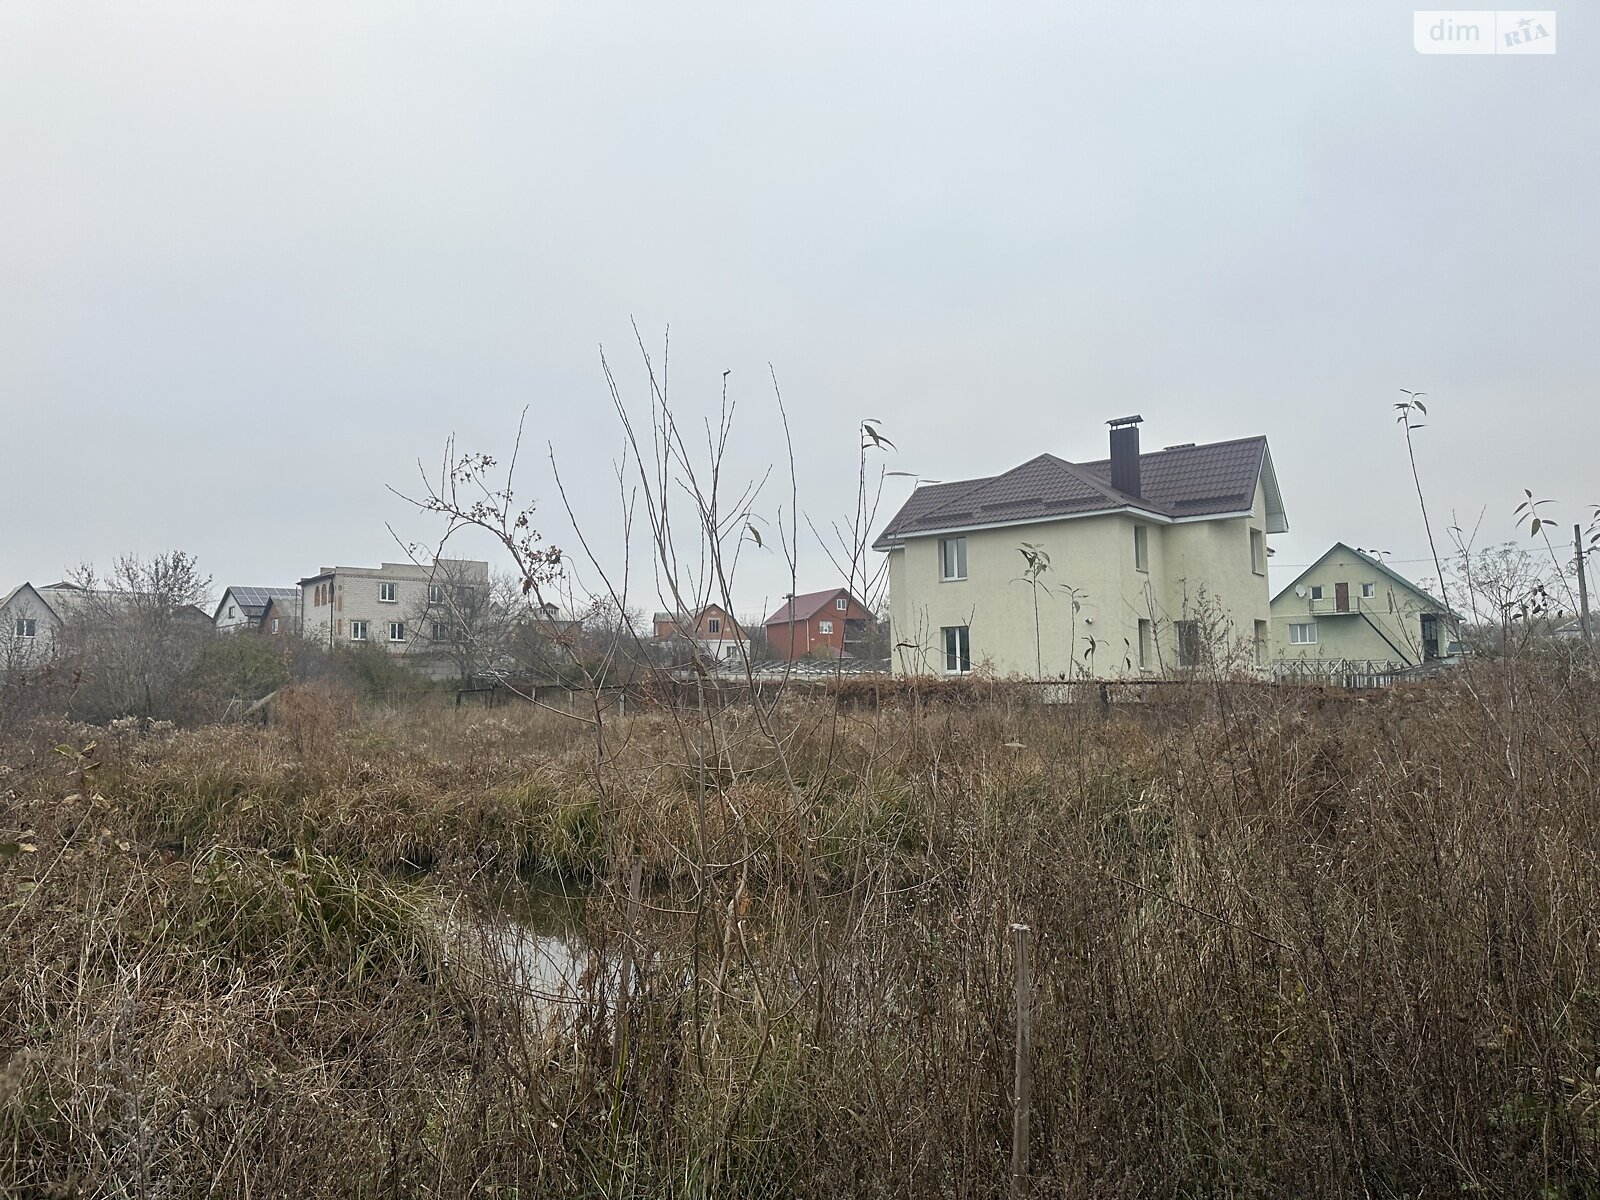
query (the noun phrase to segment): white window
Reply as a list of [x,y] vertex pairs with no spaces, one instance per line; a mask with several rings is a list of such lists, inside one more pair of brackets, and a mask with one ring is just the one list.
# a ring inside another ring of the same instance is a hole
[[846,611],[849,603],[845,597],[838,597],[835,601],[835,607],[837,611]]
[[1255,661],[1257,666],[1266,666],[1268,651],[1268,622],[1257,620],[1254,624],[1254,641]]
[[364,620],[352,620],[350,624],[350,636],[353,641],[363,641],[367,640],[368,634],[368,623]]
[[1324,589],[1322,585],[1313,585],[1310,589],[1310,599],[1314,601],[1321,601],[1324,597]]
[[280,618],[274,617],[271,621],[271,632],[276,635],[280,630]]
[[432,639],[436,642],[442,642],[448,640],[448,626],[442,622],[432,622]]
[[1370,582],[1361,583],[1361,596],[1364,598],[1374,598],[1375,594],[1375,584]]
[[235,618],[236,614],[235,606],[231,605],[230,604],[227,615],[229,619]]
[[405,641],[405,626],[404,622],[388,622],[388,640],[392,643],[400,643]]
[[18,638],[36,638],[36,618],[19,618],[15,622],[14,634]]
[[398,598],[398,584],[391,582],[384,582],[379,584],[379,601],[386,603],[396,603]]
[[946,673],[955,674],[970,673],[971,663],[968,625],[942,628]]
[[1263,532],[1253,528],[1250,532],[1250,544],[1252,571],[1257,574],[1265,574],[1267,563],[1266,545]]
[[1140,525],[1134,525],[1134,552],[1136,570],[1148,572],[1148,532],[1147,527]]
[[1177,657],[1179,667],[1193,667],[1200,663],[1202,656],[1200,631],[1197,621],[1179,621],[1174,623],[1177,642]]
[[941,578],[946,581],[963,580],[967,578],[967,539],[963,537],[940,540]]
[[431,603],[442,603],[444,600],[444,589],[442,585],[436,584],[429,584],[429,599]]
[[1149,669],[1152,665],[1153,624],[1149,619],[1138,619],[1138,664],[1141,669]]
[[1318,643],[1317,628],[1315,621],[1305,623],[1290,623],[1289,628],[1289,640],[1291,645],[1309,645]]
[[707,629],[710,634],[719,634],[721,631],[721,623],[720,618],[713,617],[707,619]]
[[820,634],[832,634],[834,630],[834,624],[832,620],[820,620],[818,627]]

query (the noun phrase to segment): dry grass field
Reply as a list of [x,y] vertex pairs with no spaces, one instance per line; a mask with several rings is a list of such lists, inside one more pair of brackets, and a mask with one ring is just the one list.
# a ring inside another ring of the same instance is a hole
[[[309,690],[289,697],[272,728],[29,727],[0,755],[0,1193],[9,1196],[1005,1196],[1009,1185],[1015,1028],[1011,925],[1029,925],[1033,959],[1030,1196],[1575,1196],[1600,1194],[1600,682],[1586,665],[1555,655],[1475,664],[1427,685],[1356,696],[1203,686],[1162,707],[1041,706],[1007,686],[866,707],[796,699],[770,712],[651,710],[595,725],[532,709],[364,711]],[[538,995],[505,954],[503,895],[535,876],[583,895],[572,986]]]

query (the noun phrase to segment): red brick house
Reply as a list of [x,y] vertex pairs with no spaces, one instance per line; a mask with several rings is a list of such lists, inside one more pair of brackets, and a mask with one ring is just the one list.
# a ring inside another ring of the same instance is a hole
[[872,614],[843,587],[795,596],[767,619],[764,624],[769,647],[778,658],[791,662],[809,656],[834,658],[860,656]]
[[718,659],[735,657],[747,639],[737,621],[721,606],[711,603],[695,614],[656,612],[653,617],[654,636],[657,643],[692,642],[700,655]]

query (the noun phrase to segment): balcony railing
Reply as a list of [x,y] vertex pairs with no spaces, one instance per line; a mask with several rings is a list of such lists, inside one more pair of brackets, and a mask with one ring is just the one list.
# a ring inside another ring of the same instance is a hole
[[1358,595],[1351,595],[1341,604],[1336,596],[1325,596],[1320,599],[1305,599],[1307,614],[1314,616],[1327,616],[1353,614],[1362,612],[1385,613],[1390,612],[1390,599],[1386,596],[1362,597]]

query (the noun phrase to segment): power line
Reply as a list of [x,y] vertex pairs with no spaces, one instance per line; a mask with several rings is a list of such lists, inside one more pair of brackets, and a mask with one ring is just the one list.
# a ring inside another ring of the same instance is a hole
[[[1394,564],[1408,565],[1422,563],[1432,564],[1434,560],[1430,558],[1404,559],[1398,559],[1386,558],[1381,560],[1385,565]],[[1282,563],[1272,560],[1270,565],[1276,567],[1297,567],[1304,568],[1315,564],[1312,563]]]

